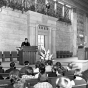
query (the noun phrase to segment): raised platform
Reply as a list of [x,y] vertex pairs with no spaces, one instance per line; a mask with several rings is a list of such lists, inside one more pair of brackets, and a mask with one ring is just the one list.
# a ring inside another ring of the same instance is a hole
[[59,62],[64,63],[62,62],[67,62],[78,61],[78,57],[71,57],[67,58],[57,58],[53,60],[54,63]]
[[76,63],[76,65],[82,70],[80,71],[84,71],[88,69],[88,60],[78,60],[78,57],[72,57],[70,58],[58,58],[53,61],[54,63],[59,62],[61,62],[63,66],[67,66],[68,62],[72,62]]
[[[67,66],[68,62],[74,62],[80,67],[82,71],[86,71],[84,70],[88,69],[88,60],[78,60],[78,58],[76,57],[73,57],[69,58],[58,58],[53,60],[54,65],[56,62],[61,62],[63,66]],[[10,62],[2,62],[2,66],[3,66],[5,70],[9,68],[10,67],[9,63],[10,65]],[[16,66],[19,70],[20,69],[24,66],[23,65],[19,65],[19,62],[16,62]],[[34,68],[35,65],[30,65]]]

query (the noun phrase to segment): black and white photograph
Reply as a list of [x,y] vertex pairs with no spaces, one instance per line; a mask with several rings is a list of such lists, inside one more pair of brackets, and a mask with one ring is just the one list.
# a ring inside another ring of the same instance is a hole
[[88,0],[0,0],[0,88],[88,88],[88,33]]

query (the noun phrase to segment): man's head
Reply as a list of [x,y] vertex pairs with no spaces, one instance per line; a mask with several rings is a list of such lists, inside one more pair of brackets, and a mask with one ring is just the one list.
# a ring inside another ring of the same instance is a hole
[[40,61],[37,61],[35,65],[35,68],[39,68],[41,63]]
[[25,38],[25,42],[27,43],[28,42],[28,38]]
[[20,74],[19,70],[16,69],[12,71],[9,73],[9,75],[11,83],[15,83],[19,80],[20,76]]
[[63,77],[59,77],[61,78],[57,78],[56,83],[57,88],[72,88],[71,82],[69,78]]
[[42,62],[39,67],[39,72],[42,74],[46,73],[45,72],[45,66]]
[[73,66],[72,62],[71,61],[70,63],[69,61],[68,66],[71,70]]
[[60,66],[62,66],[60,62],[56,62],[56,66],[60,68],[62,67]]
[[50,60],[48,60],[47,63],[47,65],[51,65],[50,66],[54,63]]
[[15,62],[11,62],[10,64],[10,68],[15,68]]
[[25,66],[29,66],[29,61],[25,61],[24,64]]

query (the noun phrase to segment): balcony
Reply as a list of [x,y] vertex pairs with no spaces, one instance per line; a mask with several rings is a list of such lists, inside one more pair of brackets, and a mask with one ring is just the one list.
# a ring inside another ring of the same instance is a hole
[[14,9],[22,11],[23,14],[24,10],[26,12],[30,10],[36,12],[46,15],[51,16],[59,19],[58,20],[58,21],[67,22],[67,23],[71,23],[71,20],[69,18],[69,8],[68,8],[65,6],[64,9],[65,7],[64,11],[65,9],[64,14],[64,16],[65,17],[61,18],[63,13],[63,6],[65,5],[63,5],[57,2],[59,1],[56,0],[0,0],[0,7],[4,7],[2,6],[13,8],[11,9],[16,10]]

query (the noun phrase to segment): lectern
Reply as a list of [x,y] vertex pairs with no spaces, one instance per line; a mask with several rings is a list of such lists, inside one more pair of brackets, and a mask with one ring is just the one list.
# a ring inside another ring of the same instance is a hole
[[23,65],[25,61],[29,61],[30,64],[32,64],[30,65],[35,64],[36,58],[37,46],[23,46],[21,50],[19,52],[19,64],[22,65]]

